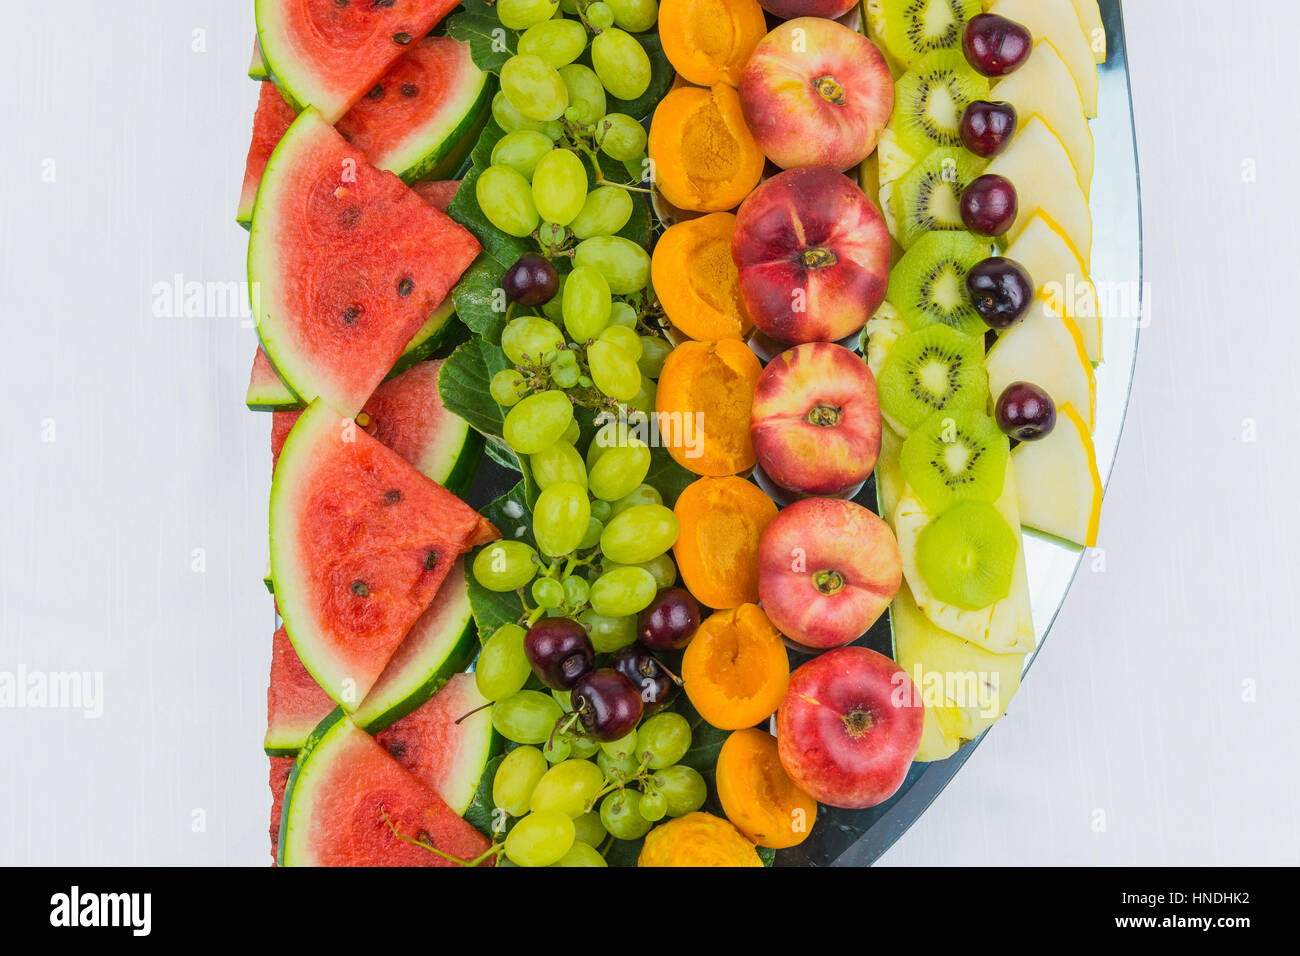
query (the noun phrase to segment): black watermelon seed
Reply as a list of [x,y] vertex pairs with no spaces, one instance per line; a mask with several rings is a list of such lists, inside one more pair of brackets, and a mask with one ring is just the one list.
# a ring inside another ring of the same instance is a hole
[[390,755],[396,758],[404,756],[406,748],[404,744],[400,741],[393,741],[388,744],[387,750]]
[[431,550],[426,556],[424,564],[425,569],[432,571],[437,565],[439,558],[438,552],[435,550]]
[[374,0],[374,8],[382,8],[393,7],[395,0]]
[[427,831],[423,830],[420,830],[417,835],[417,840],[423,843],[423,844],[431,846],[432,842],[431,838]]
[[350,588],[353,594],[359,597],[367,597],[371,594],[368,585],[363,581],[359,580],[352,582]]
[[404,83],[401,87],[401,91],[402,95],[409,98],[414,97],[418,94],[418,87],[412,83]]
[[408,277],[402,279],[399,283],[397,289],[399,296],[406,297],[413,291],[414,285],[413,280]]
[[345,324],[352,325],[358,320],[362,313],[362,309],[358,306],[353,305],[346,308],[342,314],[342,319]]
[[385,91],[383,84],[376,84],[367,94],[368,98],[372,100],[377,100],[382,97]]
[[402,500],[402,494],[400,490],[395,488],[386,490],[384,497],[384,505],[394,505],[398,503]]
[[336,6],[341,7],[345,7],[349,5],[350,0],[334,0]]
[[412,37],[409,33],[403,32],[399,32],[392,37],[394,42],[399,45],[407,45],[411,43]]
[[343,228],[348,229],[354,227],[361,217],[362,213],[359,206],[353,205],[347,207],[342,213],[340,217],[340,223]]

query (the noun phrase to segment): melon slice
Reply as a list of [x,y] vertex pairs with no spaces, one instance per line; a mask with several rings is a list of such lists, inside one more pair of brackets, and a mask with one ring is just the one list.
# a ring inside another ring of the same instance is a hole
[[1038,441],[1021,443],[1012,451],[1012,467],[1016,474],[1019,506],[1024,525],[1086,547],[1096,545],[1103,490],[1096,460],[1095,449],[1087,424],[1073,406],[1067,403],[1058,408],[1057,424],[1050,434]]
[[251,223],[259,186],[264,170],[275,148],[296,117],[296,112],[283,98],[273,83],[260,83],[258,102],[254,116],[252,136],[246,159],[245,173],[235,220],[246,227]]
[[500,748],[501,739],[493,729],[489,701],[478,692],[473,674],[463,673],[452,676],[438,693],[420,707],[377,735],[376,740],[397,762],[440,796],[456,813],[463,815],[470,807],[488,763]]
[[335,708],[335,703],[303,666],[283,627],[274,632],[273,652],[267,696],[268,727],[264,740],[264,751],[271,756],[296,755],[319,722]]
[[306,402],[321,397],[347,418],[355,416],[478,253],[479,244],[470,233],[425,202],[390,173],[377,170],[313,110],[304,111],[285,134],[269,162],[258,193],[248,258],[250,287],[257,290],[254,310],[262,345],[282,380]]
[[1057,314],[1073,319],[1080,330],[1088,359],[1095,364],[1102,359],[1102,330],[1098,295],[1078,253],[1063,230],[1044,211],[1038,210],[1030,219],[1016,240],[1006,251],[1005,255],[1024,266],[1033,280],[1036,293]]
[[283,800],[286,786],[295,762],[294,757],[270,757],[269,784],[271,792],[270,826],[269,831],[273,866],[278,855],[278,844],[282,818]]
[[1086,40],[1093,52],[1095,61],[1098,65],[1105,63],[1108,54],[1106,34],[1098,0],[1073,0],[1073,4]]
[[457,4],[457,0],[400,0],[396,2],[339,2],[335,0],[256,0],[255,9],[259,40],[267,68],[297,108],[315,107],[329,124],[335,123],[376,84],[391,64],[436,25]]
[[1099,80],[1095,55],[1082,28],[1072,0],[998,0],[989,8],[992,12],[1019,22],[1029,29],[1035,40],[1048,39],[1055,45],[1073,76],[1079,90],[1085,114],[1090,118],[1098,115]]
[[1041,209],[1060,225],[1081,255],[1085,268],[1089,267],[1092,242],[1092,220],[1088,202],[1078,184],[1078,178],[1068,153],[1061,141],[1041,117],[1035,116],[1026,123],[1007,149],[990,164],[986,172],[1004,176],[1015,185],[1019,202],[1017,219],[1007,234],[1007,242],[1014,242],[1035,212]]
[[358,426],[318,399],[301,415],[285,443],[273,476],[270,505],[271,574],[284,626],[304,666],[331,697],[351,712],[360,704],[411,627],[431,603],[459,555],[498,536],[491,524]]
[[1021,322],[999,336],[986,357],[985,366],[989,376],[990,395],[996,400],[1008,386],[1017,381],[1029,382],[1045,390],[1059,407],[1069,402],[1084,415],[1090,429],[1095,422],[1095,377],[1078,327],[1071,319],[1058,315],[1040,300],[1031,307]]
[[251,53],[248,71],[249,78],[257,80],[265,80],[269,79],[269,72],[261,52],[260,43],[255,36],[252,54]]
[[471,662],[478,648],[477,633],[471,610],[463,560],[456,562],[433,602],[417,620],[387,663],[383,671],[353,715],[354,723],[372,733],[398,721],[426,703],[451,677]]
[[271,364],[263,349],[259,346],[256,350],[250,373],[250,378],[245,400],[249,409],[259,411],[279,411],[299,407],[300,403],[299,399],[284,383]]
[[[453,811],[435,792],[406,771],[372,738],[336,709],[316,728],[296,762],[285,789],[279,846],[279,863],[284,866],[452,866],[478,859],[490,846],[488,839]],[[427,842],[455,861],[416,844]]]
[[1083,111],[1077,86],[1055,46],[1048,40],[1040,40],[1028,60],[1019,70],[997,83],[993,90],[995,99],[1011,103],[1016,108],[1020,125],[1026,124],[1033,116],[1038,116],[1059,136],[1074,166],[1080,187],[1085,196],[1089,195],[1095,162],[1095,148],[1092,133]]

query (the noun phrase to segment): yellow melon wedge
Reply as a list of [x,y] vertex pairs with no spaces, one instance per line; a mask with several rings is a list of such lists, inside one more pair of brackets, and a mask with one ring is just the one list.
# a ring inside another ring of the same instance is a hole
[[1044,439],[1020,444],[1011,452],[1012,468],[1016,474],[1020,515],[1024,525],[1086,547],[1096,545],[1103,490],[1096,460],[1095,448],[1086,423],[1073,406],[1067,403],[1059,407],[1056,426]]
[[986,357],[985,366],[989,376],[990,393],[995,401],[1010,384],[1019,381],[1035,384],[1047,392],[1058,407],[1069,402],[1081,411],[1090,430],[1095,422],[1095,377],[1076,324],[1067,317],[1057,315],[1040,299],[1033,304],[1021,322],[1000,335]]
[[1089,118],[1097,116],[1098,106],[1099,81],[1095,55],[1082,28],[1072,0],[995,0],[989,11],[1019,22],[1028,28],[1035,40],[1049,39],[1056,46],[1074,78],[1080,92],[1085,113]]
[[1093,53],[1095,62],[1099,65],[1105,63],[1108,54],[1106,34],[1099,6],[1098,0],[1072,0],[1082,30]]
[[1095,161],[1094,141],[1087,119],[1084,115],[1077,85],[1056,48],[1050,40],[1044,39],[1037,43],[1030,57],[1021,68],[994,86],[992,99],[1011,103],[1016,108],[1019,123],[1023,125],[1036,115],[1059,136],[1075,169],[1080,187],[1085,196],[1089,196]]
[[1007,149],[990,164],[986,173],[1002,175],[1015,185],[1019,205],[1017,218],[1006,236],[1007,242],[1014,242],[1037,211],[1042,210],[1061,226],[1080,255],[1086,270],[1089,266],[1092,241],[1092,220],[1088,202],[1078,184],[1078,179],[1068,153],[1058,136],[1040,117],[1035,116],[1025,124]]
[[1088,360],[1095,364],[1102,359],[1102,328],[1097,292],[1078,253],[1061,227],[1040,209],[1031,218],[1014,243],[1007,248],[1005,255],[1024,266],[1033,280],[1036,292],[1047,305],[1058,314],[1073,319],[1080,330]]

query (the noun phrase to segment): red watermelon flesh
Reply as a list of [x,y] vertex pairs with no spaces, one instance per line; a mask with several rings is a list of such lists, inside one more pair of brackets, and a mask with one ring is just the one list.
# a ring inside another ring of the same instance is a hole
[[266,65],[300,107],[314,106],[330,124],[338,121],[382,76],[392,62],[408,50],[413,42],[426,35],[457,4],[458,0],[390,0],[386,2],[340,2],[336,0],[257,0],[256,9],[258,32]]
[[296,753],[303,745],[314,728],[335,708],[336,704],[309,673],[300,660],[285,630],[282,626],[275,632],[267,698],[268,728],[263,747],[267,753],[280,755]]
[[374,168],[311,109],[294,122],[270,161],[259,192],[258,220],[253,227],[249,253],[249,281],[259,292],[256,311],[261,344],[283,380],[307,402],[321,396],[341,414],[353,418],[478,253],[480,246],[469,232],[419,198],[394,175]]
[[438,375],[443,363],[439,360],[420,363],[380,385],[366,404],[364,411],[368,421],[366,431],[425,474],[429,474],[446,457],[446,451],[439,442],[440,435],[458,444],[459,438],[448,426],[450,414],[443,405],[438,386]]
[[360,703],[416,619],[429,607],[459,554],[500,535],[490,523],[377,440],[318,400],[303,413],[284,445],[272,482],[270,517],[271,561],[277,599],[286,629],[304,665],[332,697],[350,711]]
[[236,218],[243,225],[251,222],[259,185],[268,161],[276,146],[295,119],[297,114],[283,98],[273,83],[265,82],[260,84],[258,104],[255,112],[251,144],[247,156],[244,180]]
[[273,756],[268,759],[270,763],[269,782],[272,797],[271,802],[270,823],[269,832],[271,844],[271,852],[273,859],[277,856],[279,836],[281,825],[284,793],[289,776],[295,762],[295,757],[281,757]]
[[460,184],[460,180],[431,180],[414,183],[411,187],[415,192],[436,208],[445,213]]
[[271,444],[272,462],[272,475],[277,464],[285,441],[301,413],[297,410],[273,412],[272,417]]

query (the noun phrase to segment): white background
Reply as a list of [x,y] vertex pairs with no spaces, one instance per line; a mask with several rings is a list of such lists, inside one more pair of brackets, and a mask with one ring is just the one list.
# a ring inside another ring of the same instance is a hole
[[[0,69],[8,92],[0,153],[0,384],[6,399],[0,426],[0,669],[103,671],[105,713],[97,721],[69,711],[0,710],[0,863],[263,864],[266,860],[266,760],[260,753],[272,608],[263,590],[269,418],[242,408],[254,333],[234,318],[155,317],[153,287],[160,282],[241,280],[246,237],[232,222],[257,87],[243,78],[252,38],[251,2],[140,0],[124,5],[74,0],[20,7],[0,37]],[[1129,0],[1126,11],[1140,151],[1152,324],[1143,334],[1131,411],[1102,517],[1103,573],[1085,567],[1013,707],[951,785],[882,861],[891,864],[1153,864],[1300,863],[1296,702],[1300,436],[1296,275],[1300,267],[1297,185],[1300,11],[1288,0]]]

